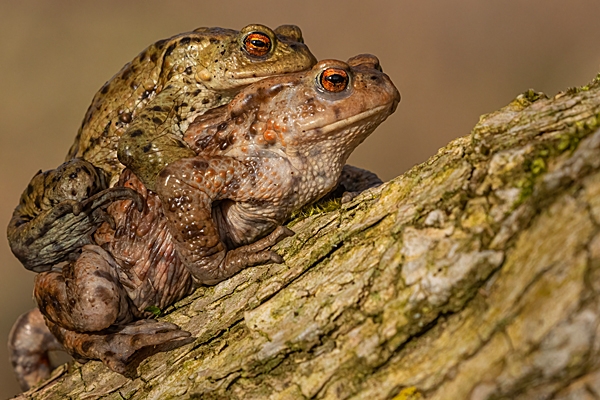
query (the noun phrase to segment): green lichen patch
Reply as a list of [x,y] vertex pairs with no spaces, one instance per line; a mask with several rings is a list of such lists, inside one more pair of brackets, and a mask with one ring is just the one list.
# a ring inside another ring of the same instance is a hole
[[331,212],[340,209],[342,204],[341,198],[328,198],[306,206],[295,212],[294,212],[290,218],[292,221],[291,225],[298,222],[300,220],[316,215],[323,213]]
[[537,92],[533,89],[529,89],[523,93],[520,94],[508,105],[517,108],[524,109],[528,107],[535,102],[541,99],[546,99],[549,97],[542,92]]
[[147,307],[146,307],[145,311],[152,313],[155,317],[157,317],[161,316],[162,312],[162,311],[159,307],[153,306],[149,306]]
[[567,89],[566,93],[570,95],[572,95],[577,94],[581,92],[585,92],[598,87],[600,86],[600,73],[598,73],[588,84],[578,87],[571,87]]

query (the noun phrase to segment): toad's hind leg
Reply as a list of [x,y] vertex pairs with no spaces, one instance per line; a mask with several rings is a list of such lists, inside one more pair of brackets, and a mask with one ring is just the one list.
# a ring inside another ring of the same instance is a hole
[[100,332],[86,333],[70,331],[48,321],[50,331],[57,337],[67,351],[76,359],[80,361],[93,360],[100,360],[109,368],[118,373],[128,375],[128,369],[132,366],[135,356],[140,352],[143,357],[157,352],[169,350],[193,341],[189,332],[181,330],[177,325],[166,322],[161,322],[150,319],[146,319],[133,322],[124,326],[116,327]]
[[104,209],[113,201],[123,199],[132,199],[136,202],[139,210],[144,205],[138,193],[128,188],[107,188],[101,171],[88,162],[75,158],[64,163],[56,169],[37,174],[31,181],[23,193],[10,221],[7,231],[7,236],[12,251],[27,269],[39,272],[50,270],[53,265],[71,258],[84,245],[92,242],[91,235],[108,218]]
[[118,276],[119,267],[110,254],[97,245],[86,245],[77,261],[66,266],[62,272],[52,271],[39,274],[35,282],[34,295],[50,329],[66,351],[78,360],[96,359],[101,361],[116,372],[123,373],[131,356],[141,349],[169,343],[190,336],[188,332],[182,331],[174,324],[145,320],[130,322],[141,314],[131,304]]
[[15,323],[10,331],[8,343],[9,357],[18,381],[23,391],[27,390],[31,387],[48,378],[51,371],[51,367],[49,357],[49,351],[58,350],[63,350],[63,348],[48,328],[40,311],[36,308],[20,316]]
[[118,274],[119,267],[111,255],[97,245],[87,245],[82,248],[82,253],[76,261],[65,265],[61,271],[55,270],[38,274],[35,279],[34,296],[41,312],[49,320],[67,329],[82,332],[100,331],[109,327],[114,324],[126,323],[132,320],[134,315],[125,290],[120,282]]

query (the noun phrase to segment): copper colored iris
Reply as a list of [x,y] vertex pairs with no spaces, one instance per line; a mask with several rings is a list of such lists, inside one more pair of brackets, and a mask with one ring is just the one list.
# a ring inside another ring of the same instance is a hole
[[271,40],[268,36],[263,33],[259,32],[252,32],[247,35],[244,40],[244,48],[249,54],[253,56],[260,57],[264,56],[270,52],[271,46]]
[[324,89],[330,92],[340,92],[346,89],[349,81],[348,74],[345,70],[336,68],[328,68],[322,72],[320,79],[320,83]]

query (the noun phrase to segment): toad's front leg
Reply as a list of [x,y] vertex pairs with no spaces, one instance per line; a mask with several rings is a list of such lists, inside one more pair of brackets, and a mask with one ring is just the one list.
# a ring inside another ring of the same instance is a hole
[[170,232],[173,237],[179,255],[197,283],[204,284],[215,284],[233,275],[246,267],[264,264],[271,262],[280,263],[284,260],[269,248],[286,237],[293,235],[292,231],[276,224],[281,221],[274,220],[271,229],[259,233],[259,239],[248,245],[235,248],[228,248],[214,219],[212,209],[214,202],[226,199],[233,201],[247,202],[255,201],[278,184],[260,179],[254,163],[245,163],[229,157],[216,156],[209,158],[198,157],[182,159],[168,165],[161,173],[156,183],[156,190],[161,199]]

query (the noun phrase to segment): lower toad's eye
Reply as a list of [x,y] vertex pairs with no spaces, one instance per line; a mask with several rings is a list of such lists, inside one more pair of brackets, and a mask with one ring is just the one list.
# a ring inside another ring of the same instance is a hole
[[345,70],[337,68],[328,68],[321,73],[319,81],[322,87],[327,91],[336,93],[345,90],[348,85],[349,79],[348,74]]
[[243,42],[245,51],[252,56],[258,57],[262,57],[268,54],[271,49],[271,40],[266,34],[259,32],[251,32],[245,37]]

